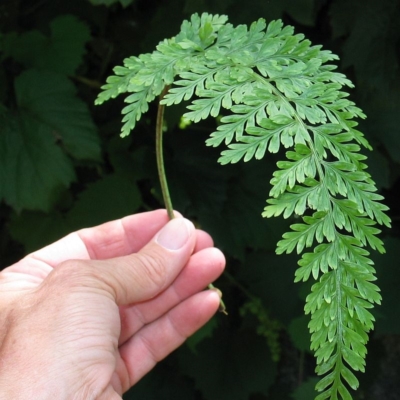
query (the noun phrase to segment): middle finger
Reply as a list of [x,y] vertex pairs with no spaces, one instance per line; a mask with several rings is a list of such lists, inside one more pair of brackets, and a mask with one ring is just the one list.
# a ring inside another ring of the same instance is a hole
[[204,289],[209,283],[213,281],[222,273],[225,266],[225,259],[221,251],[215,248],[206,248],[192,255],[187,264],[171,286],[154,298],[145,302],[127,306],[120,307],[121,327],[121,332],[119,342],[120,346],[145,325],[157,319],[183,300]]

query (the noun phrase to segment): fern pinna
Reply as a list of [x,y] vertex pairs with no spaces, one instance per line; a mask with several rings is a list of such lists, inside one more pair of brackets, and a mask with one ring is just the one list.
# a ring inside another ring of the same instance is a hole
[[284,26],[280,20],[268,24],[262,18],[250,26],[228,24],[227,17],[205,13],[184,21],[178,35],[159,44],[154,52],[126,59],[123,66],[116,67],[98,97],[97,105],[122,93],[129,93],[123,113],[122,137],[128,135],[147,108],[149,103],[162,93],[160,107],[168,106],[191,100],[185,119],[197,122],[210,116],[219,117],[222,107],[231,113],[221,118],[217,129],[205,143],[214,147],[223,143],[227,146],[218,161],[224,164],[263,158],[266,152],[277,153],[281,147],[286,148],[286,159],[277,163],[278,168],[271,181],[272,186],[263,217],[301,215],[302,222],[293,224],[277,246],[277,253],[303,252],[295,277],[295,281],[307,281],[311,275],[316,280],[306,301],[305,312],[310,315],[311,349],[315,351],[318,375],[323,376],[315,388],[321,393],[315,399],[352,399],[346,384],[355,390],[359,384],[352,370],[364,371],[368,333],[373,327],[374,318],[368,310],[381,301],[378,287],[374,284],[375,272],[366,246],[384,253],[382,241],[376,236],[380,232],[375,223],[391,226],[372,178],[366,171],[365,156],[360,153],[361,146],[371,148],[362,133],[356,129],[354,118],[365,118],[364,114],[347,98],[348,94],[341,89],[345,86],[352,87],[352,83],[329,62],[339,58],[320,46],[314,46],[300,34],[295,34],[292,26]]

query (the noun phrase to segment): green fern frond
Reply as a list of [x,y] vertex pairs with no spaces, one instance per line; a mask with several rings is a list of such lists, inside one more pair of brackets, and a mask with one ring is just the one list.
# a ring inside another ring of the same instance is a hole
[[124,66],[116,66],[113,71],[115,75],[113,75],[107,78],[106,84],[102,86],[102,91],[98,96],[95,102],[96,105],[100,105],[111,98],[115,98],[122,93],[126,93],[131,79],[135,76],[140,69],[142,65],[140,61],[137,57],[131,57],[124,60]]
[[352,371],[364,371],[368,332],[373,328],[374,318],[369,310],[382,299],[375,283],[375,272],[366,245],[383,253],[384,249],[376,223],[390,227],[390,221],[372,178],[366,171],[365,156],[360,153],[361,147],[372,149],[361,132],[357,130],[357,118],[366,118],[363,113],[349,98],[343,87],[353,87],[352,83],[331,64],[338,57],[320,46],[314,46],[300,34],[295,34],[292,27],[283,25],[281,21],[273,21],[267,25],[262,18],[248,27],[244,25],[232,26],[224,16],[196,15],[182,24],[180,33],[175,37],[161,42],[153,53],[126,59],[123,67],[115,67],[114,76],[109,78],[97,100],[99,104],[122,93],[129,93],[124,110],[122,136],[129,134],[152,100],[168,86],[173,85],[161,101],[165,107],[190,100],[185,120],[196,122],[206,118],[223,115],[217,128],[206,142],[208,146],[227,145],[218,162],[224,164],[263,158],[266,152],[276,153],[286,148],[286,158],[278,162],[271,181],[272,186],[263,217],[282,216],[287,219],[297,214],[302,220],[293,224],[277,245],[277,253],[302,253],[294,281],[307,281],[311,276],[316,281],[306,300],[305,312],[310,315],[311,348],[315,353],[317,362],[316,373],[323,376],[316,388],[320,393],[315,400],[353,398],[347,388],[357,389],[359,382]]

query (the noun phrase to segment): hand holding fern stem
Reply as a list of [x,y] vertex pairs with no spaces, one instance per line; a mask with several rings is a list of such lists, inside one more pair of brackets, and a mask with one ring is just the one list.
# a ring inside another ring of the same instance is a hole
[[[90,397],[97,400],[122,399],[122,394],[135,384],[160,361],[179,346],[214,315],[219,305],[219,297],[213,292],[203,290],[209,281],[215,279],[222,273],[225,263],[224,255],[213,247],[213,240],[207,233],[196,229],[190,221],[181,218],[170,221],[164,209],[132,215],[94,227],[73,232],[58,241],[28,255],[18,262],[0,272],[0,399],[82,399]],[[20,385],[17,378],[26,373],[25,385]]]
[[[161,101],[170,88],[170,85],[166,85],[160,95],[159,100],[157,116],[156,123],[156,154],[157,166],[160,184],[163,198],[169,219],[175,218],[174,212],[166,176],[163,154],[163,129],[164,113],[165,105],[160,103]],[[227,315],[226,306],[221,298],[220,303],[219,311]],[[222,295],[220,291],[211,283],[208,286],[209,289],[213,289],[219,291],[220,295]]]

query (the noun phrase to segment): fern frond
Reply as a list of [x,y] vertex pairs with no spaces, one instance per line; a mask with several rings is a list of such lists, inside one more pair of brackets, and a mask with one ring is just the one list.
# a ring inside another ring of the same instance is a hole
[[205,48],[216,39],[216,34],[226,21],[226,17],[204,13],[201,17],[193,15],[190,22],[186,21],[182,24],[181,31],[176,37],[161,42],[153,53],[129,58],[124,61],[124,67],[116,67],[114,71],[115,75],[109,77],[106,84],[102,87],[103,91],[99,95],[95,103],[99,104],[122,93],[133,93],[124,100],[129,104],[122,111],[124,125],[120,136],[127,136],[134,128],[136,123],[148,109],[148,103],[161,93],[164,87],[171,84],[178,73],[188,71],[191,64],[196,65],[196,55],[203,53]]
[[[256,127],[247,127],[247,133],[252,134],[243,137],[240,142],[231,145],[230,150],[226,150],[221,153],[220,164],[235,163],[242,159],[246,162],[254,157],[261,160],[264,156],[267,149],[272,153],[277,153],[279,149],[281,140],[287,148],[293,144],[293,140],[291,136],[288,132],[288,127],[291,123],[286,123],[278,124],[266,118],[260,121],[260,126],[264,128]],[[281,136],[285,136],[286,137],[281,139]]]
[[131,93],[126,99],[122,135],[127,135],[148,108],[148,103],[161,93],[165,86],[173,85],[160,103],[167,106],[190,100],[185,118],[194,122],[223,114],[219,125],[206,142],[208,146],[227,145],[218,162],[224,164],[263,158],[266,152],[275,153],[286,148],[286,159],[279,161],[271,181],[272,186],[263,217],[280,216],[290,218],[295,214],[301,217],[301,221],[292,225],[277,246],[277,253],[303,253],[295,277],[295,282],[316,279],[306,300],[305,312],[310,315],[311,349],[315,351],[317,362],[316,372],[323,377],[315,388],[321,392],[315,400],[332,399],[352,400],[347,386],[355,390],[360,384],[352,371],[364,371],[368,333],[373,327],[374,318],[369,310],[382,299],[375,283],[375,272],[366,245],[383,253],[384,249],[376,223],[390,227],[390,220],[373,181],[367,171],[366,156],[360,153],[362,147],[372,149],[363,134],[357,130],[356,118],[366,118],[363,113],[349,98],[344,88],[354,86],[331,62],[339,58],[320,46],[314,46],[300,34],[295,34],[292,27],[283,25],[281,21],[273,21],[267,25],[262,18],[249,26],[228,24],[226,16],[194,14],[189,21],[184,21],[177,36],[161,42],[153,53],[127,59],[122,67],[116,67],[114,76],[109,78],[97,100],[97,105],[124,92]]
[[[244,134],[245,129],[251,128],[256,126],[256,120],[260,121],[267,118],[266,109],[267,105],[271,102],[271,97],[265,92],[259,96],[253,95],[245,95],[243,104],[235,104],[229,109],[234,112],[234,114],[222,117],[220,121],[221,125],[217,127],[217,131],[213,132],[210,137],[206,142],[207,145],[215,147],[222,143],[228,144],[232,142],[232,140],[240,141]],[[227,162],[222,156],[219,161],[220,162],[226,164]],[[233,155],[230,152],[228,156]],[[236,156],[235,159],[239,159]]]
[[117,96],[122,93],[126,93],[131,79],[135,76],[142,66],[140,59],[136,57],[131,57],[124,60],[124,66],[118,66],[113,69],[115,74],[107,78],[106,84],[102,86],[102,92],[100,92],[95,102],[96,105],[100,105],[106,101]]

